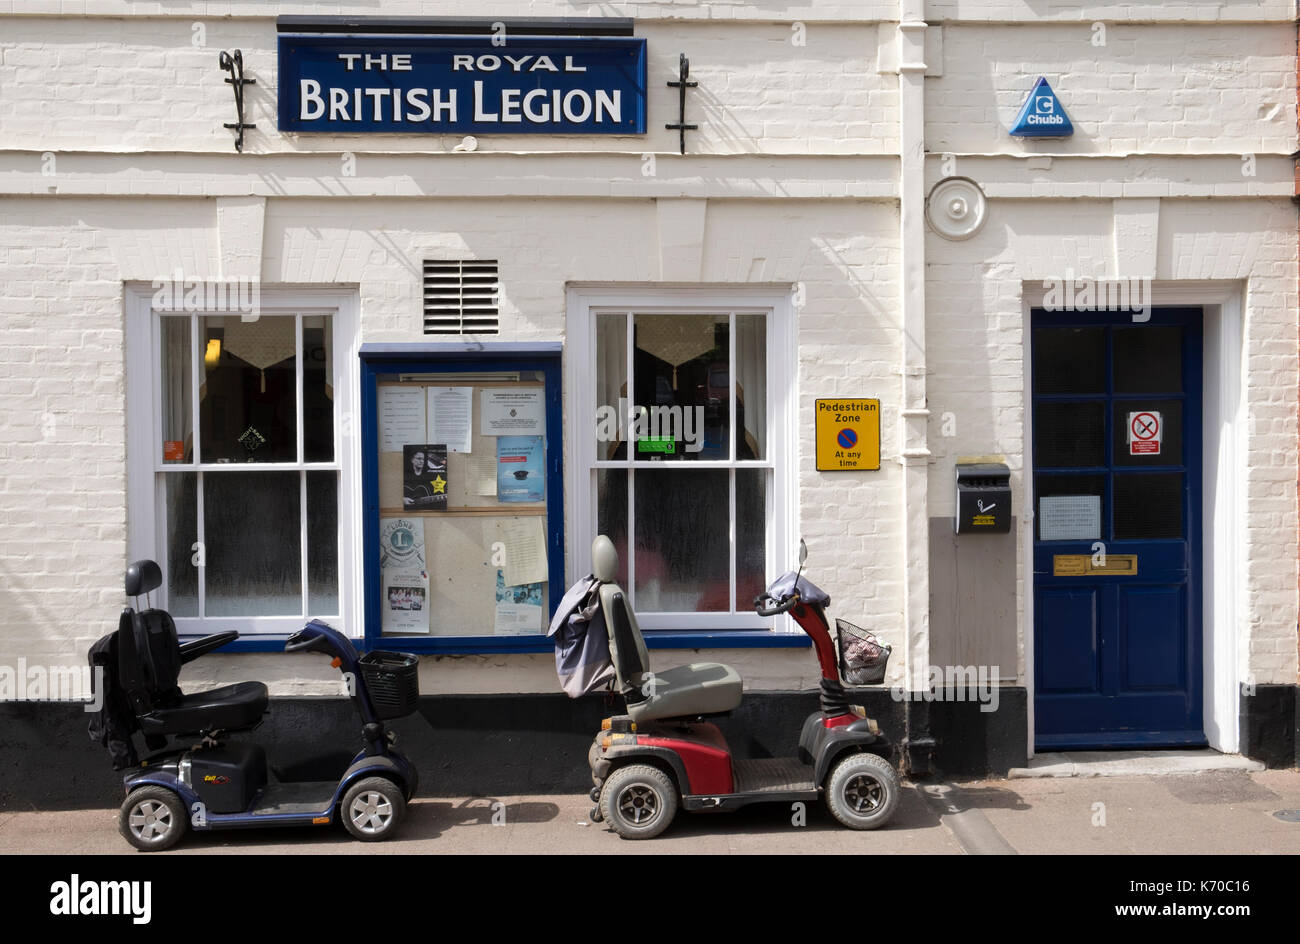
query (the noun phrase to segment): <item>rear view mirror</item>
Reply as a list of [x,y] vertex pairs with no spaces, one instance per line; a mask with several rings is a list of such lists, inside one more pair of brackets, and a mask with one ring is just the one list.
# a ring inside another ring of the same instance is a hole
[[798,561],[801,567],[806,562],[807,556],[807,546],[803,539],[801,539],[799,548]]

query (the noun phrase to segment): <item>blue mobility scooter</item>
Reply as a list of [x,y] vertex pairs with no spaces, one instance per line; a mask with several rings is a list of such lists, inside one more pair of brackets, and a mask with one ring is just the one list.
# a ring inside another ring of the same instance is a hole
[[[320,652],[342,671],[361,721],[362,747],[340,778],[324,782],[277,782],[269,777],[266,753],[259,745],[226,741],[227,735],[257,728],[267,711],[268,689],[262,682],[245,682],[185,695],[176,684],[181,666],[238,638],[238,632],[225,632],[180,644],[172,617],[164,610],[149,608],[147,594],[162,585],[161,569],[148,559],[129,565],[124,583],[128,597],[146,596],[146,609],[124,608],[116,632],[100,640],[91,651],[91,665],[102,667],[103,706],[91,724],[92,738],[110,748],[116,769],[126,769],[118,830],[134,848],[155,852],[175,845],[189,827],[197,831],[246,827],[328,825],[340,819],[351,836],[364,841],[384,840],[395,834],[419,779],[413,764],[393,748],[395,738],[383,721],[414,713],[418,698],[417,656],[376,651],[360,656],[347,638],[322,621],[312,620],[286,641],[285,652]],[[138,731],[153,754],[138,761],[132,734]],[[182,743],[168,745],[169,735]]]

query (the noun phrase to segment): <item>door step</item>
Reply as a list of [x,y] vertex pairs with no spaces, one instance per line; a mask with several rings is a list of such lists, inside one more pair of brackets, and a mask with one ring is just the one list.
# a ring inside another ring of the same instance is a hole
[[1011,779],[1122,776],[1142,776],[1192,773],[1216,770],[1260,771],[1265,769],[1265,764],[1239,755],[1222,754],[1211,749],[1197,750],[1123,751],[1085,751],[1050,753],[1040,753],[1030,760],[1027,767],[1011,769],[1007,776]]

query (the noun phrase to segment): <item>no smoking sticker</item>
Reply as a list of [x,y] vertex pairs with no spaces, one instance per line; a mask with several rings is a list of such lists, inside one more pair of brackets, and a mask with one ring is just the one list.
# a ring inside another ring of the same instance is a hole
[[1128,440],[1130,455],[1159,455],[1161,451],[1162,431],[1161,413],[1153,411],[1144,411],[1128,413]]

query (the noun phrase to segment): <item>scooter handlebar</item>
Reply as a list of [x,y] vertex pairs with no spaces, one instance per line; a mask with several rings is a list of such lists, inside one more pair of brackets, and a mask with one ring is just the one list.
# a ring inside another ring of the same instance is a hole
[[[782,602],[774,600],[765,592],[754,599],[755,612],[760,616],[768,617],[782,614],[789,611],[801,601],[797,592]],[[770,601],[776,605],[768,609],[763,605],[765,601]]]

